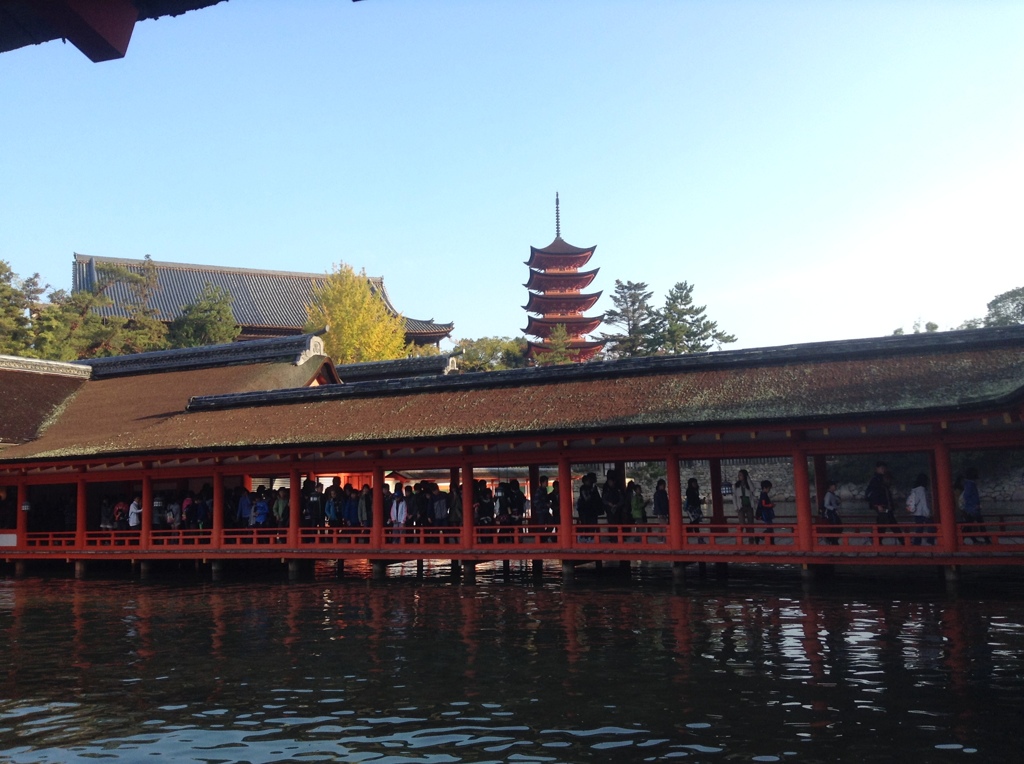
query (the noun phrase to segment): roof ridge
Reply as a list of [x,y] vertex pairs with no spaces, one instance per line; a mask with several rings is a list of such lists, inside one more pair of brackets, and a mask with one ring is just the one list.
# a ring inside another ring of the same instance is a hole
[[[320,279],[328,277],[330,272],[317,273],[275,270],[229,266],[209,265],[197,263],[187,263],[150,259],[152,265],[169,270],[192,270],[260,275],[287,276],[306,279]],[[91,260],[115,264],[143,265],[148,261],[144,259],[88,255],[80,253],[74,253],[75,262],[84,264]],[[366,276],[369,281],[383,282],[383,276]]]
[[0,355],[0,369],[70,377],[76,377],[89,378],[91,374],[90,370],[74,363],[22,357],[18,356]]
[[634,375],[639,376],[677,371],[773,366],[795,363],[863,360],[913,352],[924,354],[946,351],[979,349],[991,345],[1024,343],[1024,325],[1014,327],[1005,327],[810,343],[772,347],[626,359],[486,372],[473,372],[457,376],[435,377],[355,383],[338,386],[200,396],[191,397],[187,409],[191,411],[328,400],[342,398],[474,388],[518,387],[555,381],[594,380]]
[[319,355],[326,356],[321,332],[190,348],[178,348],[79,361],[74,364],[91,369],[92,379],[99,379],[221,366],[263,363],[288,358],[293,365],[299,365],[311,357]]

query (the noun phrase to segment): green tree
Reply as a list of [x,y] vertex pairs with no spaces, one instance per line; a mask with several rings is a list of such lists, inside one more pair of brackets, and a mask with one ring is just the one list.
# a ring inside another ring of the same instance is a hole
[[36,306],[45,289],[40,283],[40,277],[38,273],[24,280],[18,278],[6,261],[0,260],[0,354],[26,356],[31,357],[35,355],[33,330],[33,316],[38,309]]
[[232,297],[226,289],[206,283],[196,301],[183,307],[181,313],[170,325],[168,333],[168,342],[170,347],[179,348],[231,343],[237,338],[242,328],[236,324],[232,309]]
[[659,336],[657,341],[658,349],[669,354],[680,354],[704,352],[736,341],[737,337],[718,329],[717,322],[707,319],[705,305],[698,306],[693,303],[693,287],[686,280],[675,284],[668,292],[664,308],[660,314]]
[[620,329],[618,333],[600,335],[606,343],[606,354],[614,358],[624,358],[650,355],[656,349],[660,318],[657,312],[649,302],[654,293],[649,291],[647,283],[616,280],[614,292],[611,298],[614,308],[605,314],[604,322]]
[[578,351],[572,349],[571,344],[572,340],[564,324],[558,324],[553,328],[546,344],[548,348],[547,352],[537,354],[537,363],[542,366],[563,365],[573,363],[578,359]]
[[461,371],[467,372],[480,371],[493,371],[526,367],[528,344],[526,339],[522,337],[511,338],[507,337],[484,337],[477,339],[462,339],[456,345],[456,352],[461,354],[458,364]]
[[308,316],[306,331],[327,330],[324,339],[327,352],[338,365],[370,361],[391,360],[406,357],[405,329],[403,319],[390,313],[382,299],[373,292],[364,271],[356,273],[353,267],[341,262],[325,280],[323,286],[315,289],[312,302],[307,308]]
[[[925,333],[933,333],[939,331],[939,325],[931,321],[927,322],[922,326],[921,320],[917,319],[912,326],[912,333],[917,334],[922,333],[922,328]],[[896,336],[901,336],[906,334],[905,330],[901,327],[894,330],[893,335]],[[962,326],[959,328],[976,328],[974,327],[970,327]]]
[[[34,346],[37,357],[67,361],[98,357],[113,356],[166,348],[166,328],[156,317],[156,312],[147,305],[157,285],[155,267],[148,263],[141,274],[111,263],[101,263],[96,265],[97,279],[91,289],[68,293],[61,289],[49,294],[49,303],[39,310],[34,322]],[[113,302],[108,293],[119,283],[129,287],[130,297],[126,305],[127,317],[101,315]]]
[[1024,324],[1024,287],[1017,288],[1000,294],[987,304],[988,311],[983,321],[985,327],[1011,326]]

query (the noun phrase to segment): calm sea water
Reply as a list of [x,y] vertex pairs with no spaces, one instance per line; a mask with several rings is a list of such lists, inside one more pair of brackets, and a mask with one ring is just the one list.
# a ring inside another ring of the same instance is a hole
[[426,576],[417,579],[414,565],[393,571],[388,582],[369,582],[365,568],[349,568],[345,578],[290,583],[240,572],[224,584],[162,576],[155,581],[42,579],[0,580],[0,760],[15,762],[465,762],[850,761],[979,762],[1020,761],[1024,704],[1024,573],[991,571],[967,574],[953,594],[934,575],[890,569],[843,574],[804,588],[793,569],[734,568],[728,580],[693,578],[675,587],[665,567],[635,567],[632,575],[581,570],[575,585],[563,587],[557,566],[535,579],[522,567],[483,569],[476,584],[468,587],[428,564]]

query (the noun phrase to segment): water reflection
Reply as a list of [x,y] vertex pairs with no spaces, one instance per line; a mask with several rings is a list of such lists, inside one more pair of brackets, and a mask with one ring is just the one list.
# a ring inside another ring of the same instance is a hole
[[357,579],[287,584],[263,579],[222,585],[50,580],[0,581],[0,645],[7,668],[0,678],[0,750],[12,762],[172,759],[222,762],[347,761],[397,762],[755,760],[887,760],[916,755],[928,761],[955,760],[976,750],[986,762],[1017,758],[1012,740],[1024,695],[1024,589],[1014,578],[989,575],[954,599],[930,582],[880,586],[875,581],[830,582],[807,594],[785,576],[714,582],[675,591],[664,575],[594,578],[565,590],[554,575],[505,582],[499,567],[474,587],[457,585],[441,570],[380,583]]

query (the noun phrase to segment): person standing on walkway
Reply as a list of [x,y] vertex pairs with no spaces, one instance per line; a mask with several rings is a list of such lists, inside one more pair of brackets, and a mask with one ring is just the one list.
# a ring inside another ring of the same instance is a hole
[[907,510],[914,516],[916,537],[911,541],[913,545],[918,546],[925,544],[933,545],[936,540],[932,537],[926,537],[925,534],[933,533],[933,527],[929,523],[931,515],[927,494],[927,487],[929,483],[928,476],[922,473],[917,476],[914,487],[907,496],[906,505]]
[[876,513],[876,519],[879,536],[879,544],[882,543],[881,534],[888,532],[896,535],[897,542],[901,545],[905,543],[898,526],[893,510],[891,488],[891,479],[885,462],[879,461],[876,465],[875,472],[868,484],[865,494],[868,504]]
[[839,512],[842,503],[837,492],[837,483],[834,481],[830,481],[822,503],[823,514],[825,522],[828,525],[827,532],[831,534],[827,539],[827,543],[834,545],[839,545],[839,539],[835,534],[841,533],[841,519]]
[[665,479],[658,479],[653,497],[653,507],[652,512],[655,518],[655,522],[662,524],[667,524],[669,517],[669,502]]
[[127,520],[129,530],[138,531],[141,529],[142,517],[143,512],[142,507],[141,496],[135,495],[129,507]]
[[747,534],[752,533],[754,529],[754,506],[757,501],[757,491],[746,469],[741,469],[734,484],[732,497],[742,533]]
[[770,492],[773,486],[772,482],[768,480],[762,480],[760,484],[761,488],[756,513],[757,518],[766,526],[765,531],[765,535],[768,544],[774,544],[773,533],[773,527],[775,516],[775,505],[770,496]]
[[[962,483],[963,489],[961,497],[964,519],[964,533],[984,534],[986,531],[983,525],[980,502],[980,495],[977,484],[978,472],[976,468],[970,467],[965,471]],[[991,537],[975,535],[972,538],[973,543],[991,544]]]

